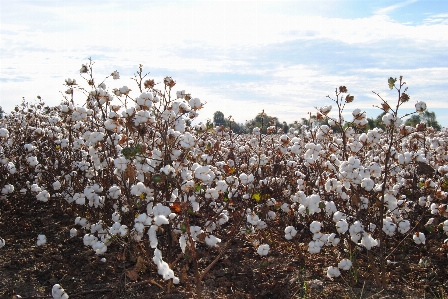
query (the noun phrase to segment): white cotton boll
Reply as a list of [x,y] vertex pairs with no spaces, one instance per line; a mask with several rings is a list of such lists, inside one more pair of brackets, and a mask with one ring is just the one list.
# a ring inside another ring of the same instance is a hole
[[7,184],[2,188],[1,193],[4,194],[8,194],[13,192],[14,190],[14,186],[10,184]]
[[443,228],[444,232],[448,235],[448,220],[445,220],[443,223]]
[[41,191],[38,195],[37,193],[36,199],[43,202],[48,202],[49,198],[50,200],[50,195],[48,191],[46,190]]
[[291,240],[295,235],[296,237],[297,231],[293,226],[289,226],[285,228],[285,237],[287,240]]
[[53,299],[68,299],[69,297],[67,293],[65,291],[59,284],[55,284],[52,288],[52,293]]
[[320,232],[321,228],[321,223],[317,221],[313,221],[310,225],[310,230],[313,234],[314,233]]
[[125,225],[121,225],[119,230],[119,234],[122,236],[126,236],[128,233],[128,227]]
[[52,185],[54,190],[55,190],[55,191],[60,189],[61,187],[61,183],[59,181],[55,181]]
[[274,220],[276,217],[276,213],[273,211],[269,211],[267,214],[267,219],[270,220]]
[[342,270],[348,271],[352,266],[352,264],[351,260],[347,259],[342,259],[338,264],[338,268]]
[[410,222],[407,220],[403,220],[398,223],[398,231],[402,234],[403,234],[407,233],[410,229]]
[[350,236],[352,241],[356,243],[361,239],[361,235],[363,231],[363,226],[360,221],[355,221],[354,224],[351,225],[349,229]]
[[76,236],[77,234],[77,230],[74,228],[73,227],[70,231],[70,238],[72,238]]
[[431,211],[431,214],[436,215],[439,213],[438,205],[436,203],[432,203],[430,207]]
[[344,218],[343,220],[339,220],[336,224],[336,228],[338,233],[341,234],[345,233],[348,229],[348,224],[346,220]]
[[84,234],[83,240],[83,244],[86,246],[91,246],[97,242],[98,240],[99,239],[95,236],[91,234],[86,234],[85,236]]
[[397,227],[395,223],[392,222],[392,219],[388,218],[387,218],[383,220],[383,226],[382,230],[389,236],[393,236],[395,233],[396,227]]
[[169,207],[163,205],[159,203],[153,208],[152,212],[154,216],[162,215],[167,216],[171,214],[171,211]]
[[187,236],[184,234],[182,234],[179,238],[179,244],[183,253],[185,253],[185,251],[187,244]]
[[363,234],[361,241],[361,245],[363,246],[368,250],[369,250],[373,247],[378,245],[378,241],[374,239],[373,238],[370,234],[364,233]]
[[338,277],[340,276],[340,272],[339,268],[331,266],[329,266],[327,270],[327,275],[329,278]]
[[164,224],[169,224],[169,221],[166,216],[162,215],[159,215],[154,217],[154,223],[158,226],[160,226]]
[[4,247],[5,245],[5,240],[1,238],[0,239],[0,248]]
[[37,240],[37,246],[40,246],[45,244],[47,240],[46,241],[46,236],[44,235],[38,235]]
[[321,249],[321,246],[319,246],[319,242],[315,241],[310,241],[308,249],[309,252],[313,254],[315,253],[319,253]]
[[330,202],[325,202],[325,208],[327,215],[331,216],[333,213],[337,212],[337,209],[335,203],[332,201],[328,201]]
[[228,222],[229,218],[227,214],[225,213],[221,213],[218,218],[218,224],[221,225],[222,225]]
[[343,213],[339,211],[335,211],[337,212],[334,212],[333,217],[333,221],[336,223],[341,220],[344,219],[346,219],[346,215]]
[[268,253],[270,249],[270,246],[267,244],[263,244],[258,247],[257,252],[260,256],[266,256]]
[[340,240],[335,233],[331,233],[333,234],[328,235],[328,237],[327,241],[329,245],[337,246],[339,244]]
[[260,220],[259,222],[258,220],[257,227],[259,229],[264,229],[269,226],[262,220]]
[[97,255],[103,254],[107,251],[107,247],[105,243],[101,241],[98,241],[93,244],[92,245],[92,249],[94,250]]
[[421,244],[425,244],[426,238],[424,234],[425,233],[418,232],[414,234],[413,237],[414,242],[418,245]]
[[373,189],[374,185],[374,181],[372,179],[368,178],[364,178],[361,183],[361,187],[365,189],[367,191],[371,191]]
[[144,233],[143,232],[145,228],[144,224],[140,222],[136,222],[134,225],[135,230],[140,233]]
[[114,212],[112,215],[112,220],[115,222],[120,222],[121,220],[121,216],[118,212]]
[[253,214],[255,213],[251,213],[247,215],[247,222],[248,222],[253,225],[257,225],[257,224],[260,220],[258,216],[259,215]]
[[157,237],[156,232],[158,228],[158,226],[154,225],[152,225],[148,231],[149,241],[150,239],[150,244],[151,248],[156,248],[158,244],[158,240]]
[[104,263],[107,261],[106,258],[104,258],[104,257],[99,260]]
[[221,241],[222,240],[212,235],[210,235],[205,237],[205,242],[208,246],[213,247],[217,246],[217,243],[220,243]]

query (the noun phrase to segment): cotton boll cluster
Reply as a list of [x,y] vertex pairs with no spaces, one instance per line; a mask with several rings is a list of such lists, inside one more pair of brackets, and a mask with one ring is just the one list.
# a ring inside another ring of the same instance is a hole
[[52,288],[52,295],[54,299],[68,299],[69,297],[67,293],[65,291],[59,284],[55,284]]

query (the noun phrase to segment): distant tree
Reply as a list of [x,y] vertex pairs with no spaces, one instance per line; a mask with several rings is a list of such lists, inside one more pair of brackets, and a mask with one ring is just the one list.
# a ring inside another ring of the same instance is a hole
[[0,119],[4,118],[3,117],[4,112],[1,106],[0,107]]
[[260,127],[262,131],[262,133],[266,134],[268,126],[275,126],[277,129],[281,127],[283,128],[283,125],[280,125],[277,117],[273,117],[268,115],[263,112],[258,114],[257,114],[255,118],[246,122],[246,127],[250,127],[252,128],[256,127]]
[[439,131],[441,130],[441,126],[438,122],[436,118],[436,113],[425,110],[422,114],[414,114],[409,118],[406,120],[405,124],[414,127],[420,123],[424,123],[428,127],[432,127],[436,130]]
[[224,117],[224,114],[220,111],[216,111],[214,114],[213,118],[215,126],[219,126],[226,125],[226,121]]

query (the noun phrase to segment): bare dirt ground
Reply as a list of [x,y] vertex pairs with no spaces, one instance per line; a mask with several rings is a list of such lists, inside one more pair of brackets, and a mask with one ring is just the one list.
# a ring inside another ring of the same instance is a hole
[[[68,207],[64,212],[57,202],[42,203],[32,199],[0,201],[0,235],[7,243],[0,251],[0,298],[14,298],[16,293],[24,298],[51,298],[51,289],[54,284],[59,283],[72,298],[199,298],[195,292],[193,265],[177,252],[166,258],[173,263],[172,267],[181,280],[179,285],[170,285],[157,274],[157,269],[152,260],[152,249],[136,245],[127,248],[119,245],[111,245],[104,256],[107,261],[103,262],[91,249],[83,246],[82,234],[70,239],[69,231],[74,225],[74,212]],[[249,238],[244,237],[233,240],[219,259],[205,275],[201,284],[203,298],[446,298],[448,294],[448,273],[447,248],[438,248],[429,242],[424,246],[400,246],[389,259],[398,263],[387,265],[388,287],[383,290],[375,286],[373,270],[369,265],[365,251],[358,250],[354,253],[357,272],[342,271],[342,276],[332,280],[324,275],[333,255],[309,255],[305,244],[297,245],[284,241],[273,242],[267,259],[260,259]],[[199,257],[199,268],[204,269],[218,256],[219,248],[211,250],[200,244],[197,249]],[[38,234],[46,234],[47,244],[37,247],[36,243]],[[425,256],[428,262],[426,267],[418,266],[418,261]],[[229,234],[221,236],[223,245],[228,242]]]

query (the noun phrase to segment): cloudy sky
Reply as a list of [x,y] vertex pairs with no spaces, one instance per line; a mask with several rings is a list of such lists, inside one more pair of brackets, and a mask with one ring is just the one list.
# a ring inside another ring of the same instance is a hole
[[[266,113],[289,123],[307,116],[307,112],[316,112],[313,107],[333,104],[326,96],[333,96],[336,86],[345,85],[356,100],[347,107],[347,114],[356,108],[364,109],[369,117],[376,117],[381,111],[372,107],[381,103],[372,91],[396,104],[396,92],[388,90],[387,78],[403,76],[409,87],[410,102],[405,105],[401,115],[412,111],[416,101],[426,101],[430,111],[436,112],[439,123],[448,128],[448,0],[423,0],[391,1],[387,0],[233,1],[208,1],[88,0],[69,1],[65,0],[0,0],[0,49],[1,53],[0,92],[0,106],[9,113],[23,98],[30,101],[40,95],[48,105],[57,105],[61,102],[64,79],[73,78],[80,82],[79,68],[91,57],[94,61],[94,75],[98,82],[115,70],[120,72],[121,80],[106,80],[108,87],[128,86],[137,91],[131,78],[141,62],[151,78],[161,83],[164,76],[171,76],[177,83],[175,90],[184,90],[206,102],[206,107],[199,113],[202,119],[210,118],[218,110],[240,122],[251,119],[264,108]],[[75,100],[82,104],[83,97],[79,95]]]

